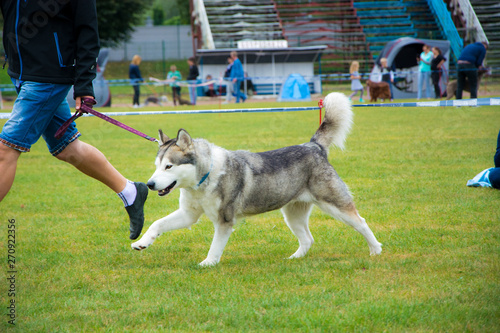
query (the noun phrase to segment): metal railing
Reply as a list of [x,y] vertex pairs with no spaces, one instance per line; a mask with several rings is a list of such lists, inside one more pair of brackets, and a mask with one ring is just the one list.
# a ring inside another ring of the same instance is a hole
[[450,40],[450,45],[455,59],[457,61],[463,47],[463,40],[460,36],[457,30],[455,25],[452,20],[451,15],[447,8],[445,3],[441,0],[427,0],[428,4],[434,15],[438,20],[439,26],[447,40]]
[[489,42],[487,37],[479,20],[469,0],[452,0],[450,3],[451,6],[461,12],[465,21],[466,29],[466,40],[477,42]]

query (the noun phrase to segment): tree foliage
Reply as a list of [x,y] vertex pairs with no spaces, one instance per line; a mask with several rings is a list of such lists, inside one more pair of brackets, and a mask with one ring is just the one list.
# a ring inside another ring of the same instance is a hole
[[[164,23],[162,24],[169,25],[176,25],[180,24],[185,25],[189,25],[190,21],[189,0],[154,0],[154,8],[162,8],[165,14]],[[153,16],[154,18],[154,11]]]
[[99,32],[102,46],[112,46],[129,39],[134,27],[142,22],[144,12],[150,8],[153,0],[97,0],[97,8],[99,27]]
[[164,9],[158,6],[155,6],[153,9],[153,24],[156,26],[165,24],[164,23],[165,18],[165,14]]
[[184,24],[189,25],[190,23],[190,10],[189,1],[185,0],[177,0],[177,2],[181,24]]

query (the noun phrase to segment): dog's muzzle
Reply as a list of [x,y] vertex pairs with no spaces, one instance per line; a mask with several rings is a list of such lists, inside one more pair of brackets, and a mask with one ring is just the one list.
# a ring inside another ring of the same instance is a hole
[[[160,196],[164,196],[168,194],[174,188],[177,183],[175,180],[173,183],[172,183],[164,189],[160,190],[158,190],[158,195]],[[154,191],[156,187],[156,183],[154,181],[150,180],[151,181],[148,181],[147,185],[149,189]]]

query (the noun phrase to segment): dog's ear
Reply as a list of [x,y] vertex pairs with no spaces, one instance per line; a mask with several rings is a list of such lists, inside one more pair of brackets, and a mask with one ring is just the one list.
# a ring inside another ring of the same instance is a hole
[[186,130],[182,129],[181,128],[178,132],[176,145],[182,149],[183,150],[185,150],[189,148],[192,144],[192,139],[191,137]]
[[168,136],[163,133],[161,129],[159,129],[159,144],[160,146],[164,144],[168,141],[170,140]]

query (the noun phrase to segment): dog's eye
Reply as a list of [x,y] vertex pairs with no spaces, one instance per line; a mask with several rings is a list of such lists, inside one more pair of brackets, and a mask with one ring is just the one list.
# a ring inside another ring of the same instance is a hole
[[165,170],[171,169],[173,165],[166,165]]

